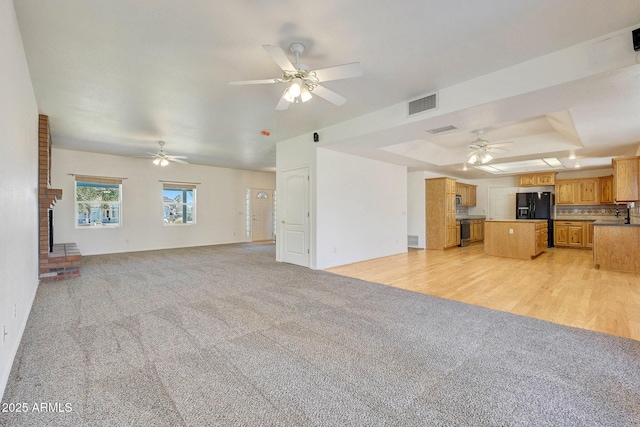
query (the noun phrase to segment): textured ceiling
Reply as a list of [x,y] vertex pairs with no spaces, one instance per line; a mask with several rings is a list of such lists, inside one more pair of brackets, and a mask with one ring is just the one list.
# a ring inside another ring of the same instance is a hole
[[[157,140],[165,140],[168,153],[188,156],[193,163],[261,170],[274,170],[276,143],[354,118],[640,23],[640,3],[636,0],[524,0],[402,1],[356,0],[347,2],[331,0],[315,4],[286,0],[241,0],[232,2],[156,0],[60,0],[56,1],[20,0],[14,2],[40,113],[50,115],[54,147],[132,156],[157,150]],[[640,139],[640,121],[628,124],[629,108],[640,102],[638,71],[634,70],[592,82],[585,94],[584,84],[549,94],[548,110],[522,108],[522,103],[506,101],[452,114],[447,118],[456,121],[460,131],[428,140],[426,145],[454,151],[474,140],[474,126],[486,127],[485,137],[515,139],[542,133],[545,125],[569,140],[564,143],[594,147],[594,140],[607,142],[605,151],[619,153]],[[265,43],[286,48],[295,41],[307,46],[300,60],[314,69],[358,61],[364,66],[364,77],[328,82],[324,86],[347,98],[347,103],[339,108],[316,96],[305,104],[293,105],[286,111],[274,110],[285,86],[277,85],[229,86],[229,81],[280,77],[280,70],[262,48]],[[466,153],[454,155],[439,165],[397,154],[403,145],[417,141],[410,124],[394,131],[387,148],[382,142],[388,135],[361,130],[362,141],[334,141],[332,148],[403,164],[412,168],[448,172]],[[607,122],[606,128],[592,117],[601,117],[603,109],[621,119]],[[516,143],[511,157],[542,154],[520,153]],[[269,138],[260,134],[268,129]]]

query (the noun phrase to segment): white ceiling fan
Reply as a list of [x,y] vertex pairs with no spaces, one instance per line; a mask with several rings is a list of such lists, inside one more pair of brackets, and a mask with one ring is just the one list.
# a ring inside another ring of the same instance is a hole
[[300,43],[292,43],[288,49],[295,55],[295,62],[291,63],[282,49],[278,46],[262,45],[265,50],[282,70],[282,77],[258,80],[236,81],[228,83],[232,85],[240,85],[285,83],[289,85],[276,106],[276,110],[286,110],[290,103],[305,102],[312,98],[313,93],[338,106],[343,105],[347,99],[319,84],[328,81],[363,76],[363,67],[357,62],[345,64],[317,70],[312,70],[306,65],[299,62],[299,57],[306,47]]
[[146,158],[154,158],[153,162],[155,165],[164,166],[168,165],[170,161],[183,164],[188,164],[188,162],[183,160],[188,158],[185,156],[176,156],[170,155],[164,152],[163,147],[166,143],[163,141],[158,141],[159,147],[160,145],[160,149],[157,153],[152,153],[148,152],[149,156],[140,156]]
[[473,133],[476,133],[477,137],[468,147],[469,151],[467,163],[478,165],[487,163],[493,159],[493,157],[490,152],[500,151],[507,152],[508,150],[500,147],[512,144],[514,142],[506,142],[494,144],[488,143],[490,142],[481,137],[483,130],[478,130]]

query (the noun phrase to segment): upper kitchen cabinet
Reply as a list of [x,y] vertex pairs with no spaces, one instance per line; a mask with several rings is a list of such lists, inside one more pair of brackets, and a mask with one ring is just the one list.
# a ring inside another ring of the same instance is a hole
[[456,182],[455,186],[456,190],[456,194],[461,196],[461,206],[476,206],[476,196],[477,186],[475,185]]
[[609,176],[601,177],[598,178],[598,189],[599,187],[598,195],[599,203],[604,204],[613,204],[615,201],[614,197],[613,180],[613,175]]
[[575,192],[576,180],[558,180],[555,185],[556,201],[556,205],[572,204],[576,204]]
[[613,185],[614,193],[614,198],[616,202],[623,202],[636,201],[640,199],[638,190],[639,176],[639,167],[640,157],[635,157],[631,158],[620,158],[611,160],[614,171]]
[[607,203],[613,203],[612,197],[612,190],[613,184],[612,177],[601,177],[599,178],[590,178],[570,180],[557,180],[555,185],[556,191],[556,205],[591,205]]
[[556,181],[555,179],[556,173],[554,172],[548,172],[544,173],[540,173],[521,175],[519,177],[519,187],[538,186],[550,186],[555,185]]

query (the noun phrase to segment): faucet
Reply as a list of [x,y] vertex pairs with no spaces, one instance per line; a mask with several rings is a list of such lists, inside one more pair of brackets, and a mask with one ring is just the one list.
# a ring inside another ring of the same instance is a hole
[[615,213],[615,217],[618,218],[620,214],[620,211],[617,204],[616,203]]

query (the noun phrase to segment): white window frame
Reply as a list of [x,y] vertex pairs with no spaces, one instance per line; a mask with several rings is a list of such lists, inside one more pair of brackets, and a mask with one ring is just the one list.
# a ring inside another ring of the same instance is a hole
[[[191,226],[196,225],[197,189],[195,184],[171,183],[163,183],[162,188],[163,222],[163,226]],[[184,215],[185,209],[191,206],[192,218],[192,222],[169,222],[166,217],[166,213],[167,209],[172,209],[168,206],[176,206],[176,205],[180,207]],[[185,202],[165,201],[164,196],[164,190],[168,190],[166,189],[174,190],[193,191],[193,202]]]
[[[123,198],[122,179],[85,176],[76,176],[74,186],[74,206],[75,212],[74,217],[75,229],[92,229],[121,228],[123,219],[122,198]],[[78,201],[78,183],[95,184],[95,187],[117,186],[119,196],[117,201]],[[99,221],[95,221],[95,216],[91,212],[82,219],[79,214],[79,204],[91,205],[96,208],[93,212],[99,211]],[[118,223],[111,223],[104,220],[111,218],[113,214],[113,208],[105,209],[103,205],[113,205],[117,206],[117,212]],[[91,221],[93,215],[94,221]]]

